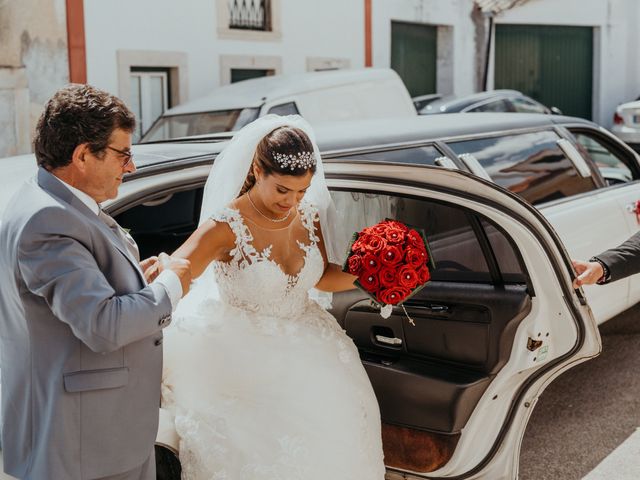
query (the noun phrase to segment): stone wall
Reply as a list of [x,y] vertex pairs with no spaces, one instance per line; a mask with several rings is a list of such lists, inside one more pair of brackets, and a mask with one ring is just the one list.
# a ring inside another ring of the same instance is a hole
[[56,90],[68,82],[69,78],[65,0],[0,0],[0,133],[0,157],[30,152],[32,133],[45,102]]

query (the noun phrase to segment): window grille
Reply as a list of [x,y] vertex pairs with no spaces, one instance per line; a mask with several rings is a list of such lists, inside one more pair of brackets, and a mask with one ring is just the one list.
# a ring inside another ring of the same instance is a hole
[[271,30],[270,18],[271,14],[270,9],[270,0],[229,0],[228,4],[230,16],[229,14],[230,21],[229,28],[234,29],[269,31]]

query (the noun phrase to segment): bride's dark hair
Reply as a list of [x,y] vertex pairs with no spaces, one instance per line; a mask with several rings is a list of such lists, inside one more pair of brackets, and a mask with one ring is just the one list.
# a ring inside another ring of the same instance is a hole
[[307,152],[314,153],[313,145],[306,133],[302,129],[284,126],[274,130],[261,139],[257,147],[254,156],[253,162],[239,195],[241,196],[252,188],[255,184],[256,180],[253,170],[254,166],[258,166],[266,175],[270,175],[274,173],[285,175],[302,176],[309,172],[315,173],[316,169],[315,163],[311,168],[299,167],[292,169],[289,167],[283,167],[275,160],[274,155],[277,154],[298,156],[301,153]]

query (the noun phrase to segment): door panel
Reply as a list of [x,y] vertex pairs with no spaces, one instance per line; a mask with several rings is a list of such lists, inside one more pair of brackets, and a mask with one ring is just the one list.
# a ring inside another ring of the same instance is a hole
[[397,72],[404,82],[409,92],[412,97],[436,92],[437,31],[437,27],[428,25],[393,21],[391,25],[391,68]]
[[591,119],[592,113],[593,65],[593,28],[588,27],[527,25],[514,25],[498,24],[495,33],[495,89],[507,88],[518,90],[545,105],[558,107],[567,115]]
[[[402,308],[396,306],[390,318],[384,320],[362,293],[362,300],[334,296],[334,305],[347,301],[352,304],[345,312],[344,328],[359,349],[381,405],[383,421],[439,433],[458,433],[464,426],[477,402],[495,374],[509,358],[516,326],[530,312],[531,300],[524,285],[499,286],[440,282],[431,282]],[[415,326],[410,323],[409,317],[414,321]],[[387,339],[396,340],[387,344]]]

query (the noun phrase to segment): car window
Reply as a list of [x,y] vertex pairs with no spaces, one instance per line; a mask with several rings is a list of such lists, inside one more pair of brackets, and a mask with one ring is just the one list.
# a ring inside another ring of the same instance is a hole
[[534,132],[455,142],[447,144],[457,155],[472,154],[495,183],[521,196],[533,205],[568,197],[595,189],[594,179],[581,177],[572,163],[563,153],[557,143],[559,136],[553,131]]
[[415,147],[373,152],[360,153],[341,158],[347,158],[351,160],[361,160],[400,163],[407,163],[423,165],[436,165],[436,160],[444,156],[435,146],[431,145]]
[[629,182],[635,178],[632,172],[619,155],[610,150],[602,141],[587,133],[583,132],[573,132],[575,138],[577,142],[586,152],[591,158],[596,165],[607,184],[611,185]]
[[521,113],[540,113],[544,114],[549,113],[549,109],[539,103],[533,102],[525,98],[521,97],[514,97],[510,99],[510,100],[516,112]]
[[481,105],[468,110],[468,112],[510,112],[511,110],[510,105],[504,99],[499,100],[484,104]]
[[143,137],[141,143],[148,142],[165,140],[187,136],[199,135],[222,132],[235,131],[256,119],[259,113],[259,108],[243,108],[245,109],[217,111],[188,114],[173,115],[161,116],[151,128]]
[[[485,253],[473,227],[475,215],[460,207],[431,200],[367,192],[341,191],[332,191],[333,200],[341,215],[341,242],[346,250],[352,233],[387,218],[395,219],[424,230],[436,267],[431,273],[434,280],[459,282],[490,283],[492,280]],[[510,282],[520,282],[524,278],[511,243],[504,238],[502,232],[493,227],[492,233],[486,232],[494,245],[501,247],[499,257],[506,260],[502,263],[510,275],[503,277]],[[492,224],[485,219],[486,226]]]
[[274,106],[269,109],[268,113],[271,114],[284,115],[299,114],[299,111],[295,103],[296,102],[290,102],[283,104]]

